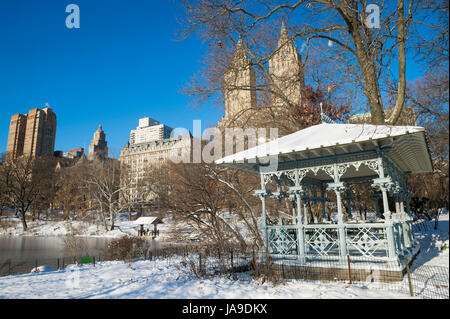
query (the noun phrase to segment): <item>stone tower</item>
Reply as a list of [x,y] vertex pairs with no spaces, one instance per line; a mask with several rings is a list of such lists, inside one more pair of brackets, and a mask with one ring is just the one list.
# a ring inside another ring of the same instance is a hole
[[92,141],[89,147],[89,154],[88,159],[92,161],[92,160],[97,159],[104,160],[108,158],[108,149],[106,140],[106,136],[103,130],[101,125],[100,124],[97,130],[94,134],[94,136]]
[[[281,29],[277,49],[269,61],[269,71],[274,83],[271,90],[280,92],[293,104],[297,104],[301,103],[301,92],[304,85],[304,75],[301,66],[301,56],[297,51],[294,45],[293,41],[289,41],[288,33],[283,22]],[[287,105],[287,102],[281,97],[273,93],[271,94],[272,106],[278,106]]]
[[228,69],[225,74],[225,119],[232,119],[235,117],[239,118],[241,115],[245,116],[242,111],[251,108],[256,107],[256,85],[255,72],[247,55],[242,40],[239,39],[233,59]]

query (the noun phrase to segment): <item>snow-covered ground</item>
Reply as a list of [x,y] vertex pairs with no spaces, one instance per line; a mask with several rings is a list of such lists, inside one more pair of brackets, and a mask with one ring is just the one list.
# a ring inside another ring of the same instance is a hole
[[318,298],[406,298],[405,294],[390,292],[381,292],[373,289],[353,287],[345,284],[298,281],[293,281],[277,285],[252,280],[240,281],[220,277],[205,279],[197,279],[181,266],[181,256],[170,260],[144,261],[138,261],[131,263],[117,262],[102,262],[95,266],[89,265],[71,266],[64,270],[58,271],[9,276],[0,278],[0,298],[168,298],[172,299],[221,298]]
[[429,222],[429,231],[416,236],[420,243],[420,252],[414,263],[415,267],[426,266],[433,266],[450,268],[449,267],[449,215],[448,213],[441,216],[439,220],[438,229],[434,231],[434,221]]
[[[397,292],[373,287],[378,283],[370,283],[357,286],[342,283],[295,280],[289,280],[280,284],[276,284],[254,280],[249,277],[243,280],[234,280],[224,277],[197,279],[181,264],[182,257],[175,257],[167,260],[139,261],[127,263],[117,261],[96,263],[96,265],[72,265],[63,270],[53,271],[49,268],[41,268],[50,271],[0,277],[0,298],[167,298],[174,299],[221,298],[225,299],[258,298],[285,299],[292,298],[307,299],[336,298],[341,299],[360,298],[383,299],[412,298],[405,292]],[[441,249],[449,244],[448,233],[448,215],[443,215],[438,230],[431,230],[425,235],[419,238],[422,244],[422,251],[414,263],[416,268],[422,266],[429,265],[448,269],[449,265],[448,249]]]

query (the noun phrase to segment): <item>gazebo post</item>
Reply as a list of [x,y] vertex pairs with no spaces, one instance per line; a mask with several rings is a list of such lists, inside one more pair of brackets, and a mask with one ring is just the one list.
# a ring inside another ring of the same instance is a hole
[[383,158],[381,153],[379,153],[378,160],[378,169],[379,179],[374,180],[373,186],[377,186],[381,189],[383,202],[383,211],[385,220],[386,228],[386,234],[388,245],[388,257],[393,260],[398,259],[396,254],[395,245],[395,241],[393,229],[393,225],[391,217],[391,213],[389,208],[388,197],[388,189],[392,184],[391,178],[386,178],[384,171],[384,167]]
[[[260,199],[261,197],[262,209],[262,225],[261,225],[263,232],[263,241],[265,249],[269,250],[268,243],[267,225],[266,220],[266,211],[265,198],[265,194],[261,194]],[[264,177],[262,173],[260,173],[261,181],[261,190],[263,191],[267,190],[265,188],[265,184]]]
[[343,215],[342,202],[341,192],[345,189],[344,183],[340,182],[340,179],[337,165],[335,162],[333,166],[334,174],[334,183],[329,183],[329,189],[335,191],[336,196],[337,200],[338,218],[338,226],[339,244],[340,258],[344,262],[348,252],[346,242],[346,233]]
[[410,250],[412,248],[412,244],[410,236],[409,226],[408,222],[409,216],[406,214],[404,204],[405,195],[405,191],[403,188],[400,195],[401,200],[400,203],[400,210],[402,217],[403,229],[403,233],[406,249]]
[[305,246],[304,231],[304,227],[302,221],[302,202],[301,197],[304,191],[300,184],[300,180],[298,172],[298,169],[295,170],[295,186],[296,190],[295,194],[297,203],[297,233],[298,261],[305,264]]

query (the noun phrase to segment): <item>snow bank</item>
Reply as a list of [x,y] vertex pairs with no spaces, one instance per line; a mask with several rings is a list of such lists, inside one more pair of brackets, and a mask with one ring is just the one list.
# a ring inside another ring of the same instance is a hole
[[94,265],[73,265],[64,270],[48,272],[9,276],[0,278],[0,298],[128,298],[209,299],[216,298],[225,299],[232,298],[239,299],[268,298],[272,299],[281,298],[303,298],[307,299],[336,298],[340,299],[345,298],[409,298],[404,294],[377,290],[366,287],[356,287],[335,283],[326,283],[298,280],[289,281],[284,284],[276,285],[249,279],[242,281],[219,277],[203,279],[195,279],[180,263],[182,257],[176,257],[169,260],[139,261],[131,263],[117,262],[101,262]]

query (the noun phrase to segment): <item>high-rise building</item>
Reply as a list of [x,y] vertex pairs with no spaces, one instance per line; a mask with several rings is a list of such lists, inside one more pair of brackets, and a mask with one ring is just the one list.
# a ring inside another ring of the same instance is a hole
[[288,33],[283,22],[283,24],[280,32],[277,49],[269,60],[269,71],[272,81],[271,92],[272,90],[271,98],[273,106],[293,105],[297,105],[301,103],[301,92],[304,85],[304,77],[301,65],[301,55],[298,53],[293,41],[289,39]]
[[[191,156],[191,152],[192,136],[189,131],[186,135],[182,136],[170,137],[172,129],[156,121],[149,118],[139,120],[139,126],[136,130],[132,130],[130,134],[130,141],[128,141],[122,150],[119,159],[120,163],[125,165],[130,169],[130,173],[136,184],[129,189],[134,196],[142,196],[137,194],[137,183],[149,173],[148,169],[160,166],[170,161],[184,161]],[[144,197],[149,196],[149,194],[145,194]],[[152,128],[157,130],[151,130]]]
[[25,140],[25,131],[27,119],[27,115],[19,114],[14,114],[11,119],[8,138],[7,147],[7,159],[14,159],[22,155],[23,155],[23,148]]
[[256,107],[257,98],[256,95],[256,84],[255,71],[247,56],[247,54],[241,39],[240,39],[237,44],[236,50],[234,54],[233,59],[225,74],[225,117],[229,119],[242,116],[243,111]]
[[94,134],[93,139],[89,147],[89,152],[88,159],[92,161],[96,159],[101,160],[106,160],[108,157],[108,149],[107,145],[105,132],[103,130],[101,125],[100,124],[97,130]]
[[[255,70],[254,69],[241,40],[239,40],[232,61],[224,75],[225,85],[225,116],[219,126],[226,122],[231,123],[234,125],[240,123],[239,118],[243,118],[247,119],[251,116],[254,117],[259,112],[263,112],[263,109],[256,109],[257,103]],[[277,49],[270,58],[269,63],[269,72],[271,79],[271,102],[272,106],[278,106],[295,105],[301,103],[302,89],[304,86],[304,77],[301,57],[296,48],[293,41],[289,39],[288,33],[284,24],[281,28]],[[255,110],[255,112],[245,112],[251,109]],[[230,122],[231,118],[235,121]]]
[[37,108],[30,110],[28,114],[16,114],[12,116],[10,126],[7,148],[7,159],[14,159],[22,155],[34,157],[39,156],[53,156],[55,143],[56,129],[56,115],[51,108],[40,109]]
[[171,132],[172,134],[173,129],[163,124],[161,124],[157,121],[149,117],[146,117],[139,120],[139,126],[134,130],[130,130],[130,144],[137,144],[149,142],[164,139],[170,138]]

